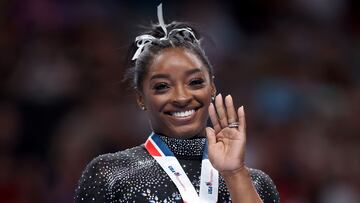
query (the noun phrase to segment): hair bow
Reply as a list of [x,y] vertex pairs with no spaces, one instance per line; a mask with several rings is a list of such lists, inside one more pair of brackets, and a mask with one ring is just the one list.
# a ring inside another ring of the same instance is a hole
[[[197,37],[196,39],[195,35],[191,29],[192,28],[185,27],[187,28],[180,28],[171,30],[168,34],[166,27],[166,26],[164,22],[163,15],[162,4],[160,4],[157,8],[157,15],[159,23],[165,34],[164,37],[160,38],[160,40],[165,40],[169,38],[169,36],[171,36],[176,33],[181,32],[187,33],[188,37],[193,38],[191,39],[197,42],[198,42]],[[143,51],[144,50],[146,46],[150,45],[153,40],[158,39],[151,35],[145,34],[139,36],[135,38],[135,42],[136,42],[138,48],[132,58],[132,60],[136,60]]]

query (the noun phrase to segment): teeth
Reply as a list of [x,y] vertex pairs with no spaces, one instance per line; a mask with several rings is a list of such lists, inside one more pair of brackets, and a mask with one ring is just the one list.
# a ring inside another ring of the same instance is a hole
[[189,111],[177,112],[173,112],[172,115],[176,117],[186,117],[191,115],[196,111],[194,110],[187,110]]

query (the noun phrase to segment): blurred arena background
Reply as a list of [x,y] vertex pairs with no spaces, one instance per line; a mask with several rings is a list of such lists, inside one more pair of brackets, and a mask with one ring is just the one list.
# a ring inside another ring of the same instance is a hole
[[[208,36],[202,41],[215,68],[218,93],[234,95],[236,105],[245,105],[248,127],[247,164],[251,167],[260,168],[272,177],[280,192],[282,203],[360,203],[360,67],[360,17],[359,0],[252,0],[194,1],[179,1],[163,1],[164,17],[167,24],[173,20],[193,22]],[[147,25],[151,22],[157,22],[156,7],[161,1],[83,0],[1,0],[0,5],[0,191],[0,202],[13,203],[72,202],[75,188],[82,171],[88,162],[99,154],[118,151],[143,143],[150,132],[146,118],[135,102],[135,97],[128,84],[121,82],[126,68],[129,45],[141,30],[138,25]]]

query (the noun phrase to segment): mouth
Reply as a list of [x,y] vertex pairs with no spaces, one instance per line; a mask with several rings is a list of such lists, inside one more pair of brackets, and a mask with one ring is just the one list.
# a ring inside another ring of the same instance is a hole
[[174,112],[170,112],[171,117],[172,116],[181,118],[188,117],[195,113],[195,110],[193,109],[191,110],[184,111]]
[[195,113],[200,107],[196,108],[184,110],[172,111],[165,112],[165,114],[170,115],[172,117],[180,119],[188,118],[192,117]]

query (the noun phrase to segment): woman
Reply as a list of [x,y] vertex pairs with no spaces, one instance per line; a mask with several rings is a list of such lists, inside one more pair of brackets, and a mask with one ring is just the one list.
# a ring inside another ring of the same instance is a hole
[[[165,26],[163,22],[161,4],[158,8],[158,16],[160,25],[154,25],[152,29],[136,38],[137,50],[133,56],[134,66],[129,72],[137,95],[137,101],[141,109],[147,114],[153,131],[144,145],[139,146],[115,153],[102,155],[96,158],[87,166],[80,180],[76,193],[76,202],[244,202],[279,202],[279,196],[273,183],[267,175],[258,170],[247,168],[244,162],[246,137],[245,130],[245,116],[243,107],[235,109],[231,95],[226,96],[224,100],[220,93],[215,97],[216,91],[212,68],[198,40],[200,36],[188,25],[174,22]],[[214,128],[206,127],[209,115]]]

